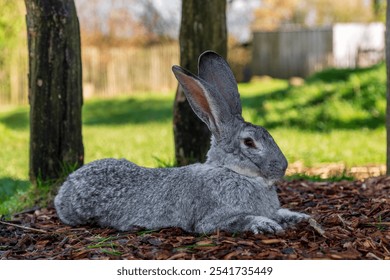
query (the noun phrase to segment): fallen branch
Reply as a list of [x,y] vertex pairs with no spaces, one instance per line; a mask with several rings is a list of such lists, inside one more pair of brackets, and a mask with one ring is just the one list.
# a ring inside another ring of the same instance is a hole
[[47,233],[49,232],[39,229],[37,229],[24,226],[11,223],[2,221],[0,221],[0,224],[2,224],[15,227],[20,228],[26,230],[38,232],[43,233]]

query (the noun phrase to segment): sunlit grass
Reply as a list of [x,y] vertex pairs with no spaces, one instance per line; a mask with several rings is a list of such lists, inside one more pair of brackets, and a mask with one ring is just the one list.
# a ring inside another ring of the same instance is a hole
[[172,129],[169,122],[164,123],[153,123],[145,125],[122,125],[114,127],[109,126],[89,127],[85,127],[83,132],[86,158],[86,162],[108,157],[119,158],[125,158],[139,165],[150,167],[156,167],[158,162],[156,158],[166,162],[171,160],[174,156],[173,149],[173,140]]
[[385,152],[386,134],[384,128],[380,128],[373,130],[362,129],[360,130],[335,130],[325,133],[321,133],[310,131],[304,131],[296,129],[281,128],[277,128],[270,131],[290,162],[302,161],[306,167],[314,166],[320,163],[343,163],[348,167],[375,164],[385,164]]

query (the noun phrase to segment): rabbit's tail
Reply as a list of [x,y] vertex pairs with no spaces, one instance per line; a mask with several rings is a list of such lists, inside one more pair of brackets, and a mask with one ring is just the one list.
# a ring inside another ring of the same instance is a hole
[[75,215],[76,213],[75,209],[73,209],[71,196],[70,198],[68,194],[70,194],[73,187],[69,182],[65,182],[57,195],[54,200],[54,204],[58,216],[63,223],[73,226],[77,225],[82,223],[79,218],[78,215]]

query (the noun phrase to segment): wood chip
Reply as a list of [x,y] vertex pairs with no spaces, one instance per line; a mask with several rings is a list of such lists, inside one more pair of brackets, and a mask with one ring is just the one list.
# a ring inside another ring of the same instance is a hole
[[261,240],[261,243],[269,245],[270,244],[276,244],[281,243],[284,241],[280,239],[264,239],[266,240]]
[[242,252],[238,251],[234,251],[232,252],[231,252],[223,257],[224,260],[230,260],[234,257],[240,254]]
[[173,260],[182,259],[186,259],[184,258],[188,256],[188,254],[183,252],[181,253],[179,253],[175,254],[167,259],[168,260]]
[[368,253],[367,253],[366,257],[370,259],[382,260],[380,259],[382,258],[380,258],[374,254],[370,252]]

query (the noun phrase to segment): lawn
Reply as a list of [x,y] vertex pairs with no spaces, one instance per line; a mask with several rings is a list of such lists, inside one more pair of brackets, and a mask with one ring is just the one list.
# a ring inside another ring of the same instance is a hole
[[[239,88],[243,105],[243,115],[246,120],[265,127],[270,131],[290,162],[301,161],[308,167],[321,163],[343,162],[346,166],[374,164],[383,164],[385,160],[385,105],[386,80],[384,63],[371,68],[354,70],[327,70],[308,78],[302,86],[289,86],[288,81],[273,79],[260,79],[247,84],[240,84]],[[165,164],[173,164],[174,158],[172,127],[171,116],[174,94],[148,93],[119,97],[112,99],[98,99],[86,100],[83,110],[83,132],[86,162],[106,157],[125,158],[143,166],[153,167]],[[14,195],[28,189],[28,147],[29,141],[28,106],[2,106],[0,110],[0,183],[0,215],[18,208],[16,201],[20,201],[20,196]]]

